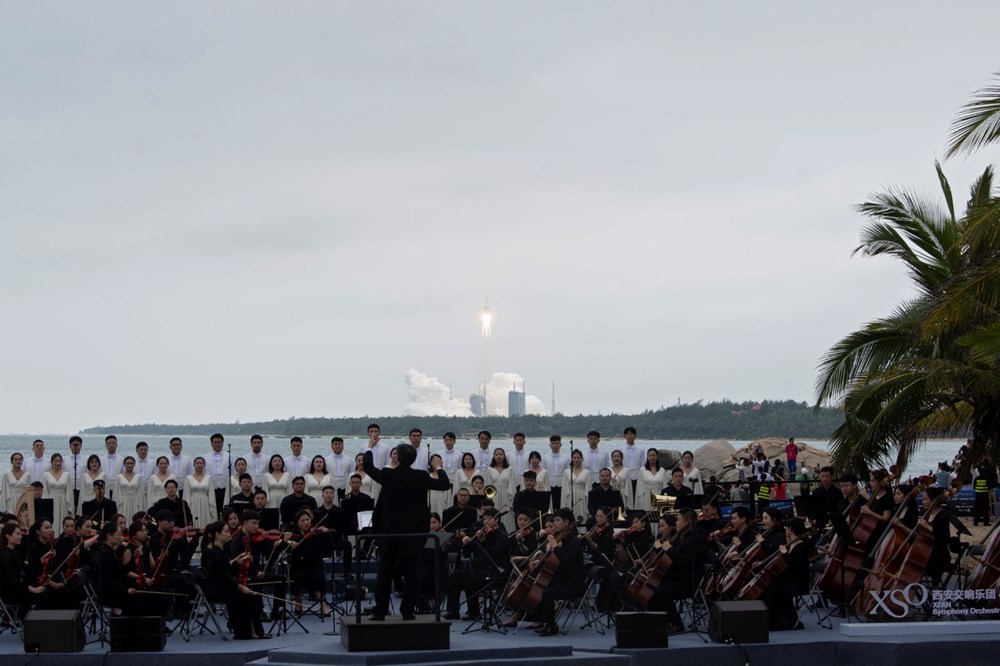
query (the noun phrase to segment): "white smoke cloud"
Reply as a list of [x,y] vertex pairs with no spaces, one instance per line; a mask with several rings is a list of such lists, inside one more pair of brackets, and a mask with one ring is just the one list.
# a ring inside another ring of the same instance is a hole
[[[467,398],[454,398],[451,389],[435,378],[410,368],[404,375],[409,401],[402,414],[408,416],[472,416],[471,407]],[[516,387],[520,389],[524,384],[524,380],[519,374],[498,372],[493,374],[485,386],[488,412],[492,415],[508,416],[508,392]],[[546,415],[544,403],[536,395],[528,394],[525,398],[525,407],[528,414]]]
[[403,375],[410,401],[403,411],[404,416],[472,416],[471,407],[467,400],[454,399],[451,395],[451,389],[436,378],[427,375],[411,368]]
[[[490,379],[485,385],[485,390],[487,405],[487,410],[490,415],[503,416],[508,416],[508,392],[515,389],[521,390],[524,385],[524,378],[517,373],[497,372],[492,375]],[[525,396],[525,413],[542,415],[546,413],[543,402],[536,396],[529,394]]]

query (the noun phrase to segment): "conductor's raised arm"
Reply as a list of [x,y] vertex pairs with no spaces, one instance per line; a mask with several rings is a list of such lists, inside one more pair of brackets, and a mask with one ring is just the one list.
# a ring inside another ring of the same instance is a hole
[[363,457],[363,468],[366,474],[372,478],[376,482],[381,484],[383,482],[382,478],[382,470],[378,468],[374,465],[373,452],[369,449],[364,452]]

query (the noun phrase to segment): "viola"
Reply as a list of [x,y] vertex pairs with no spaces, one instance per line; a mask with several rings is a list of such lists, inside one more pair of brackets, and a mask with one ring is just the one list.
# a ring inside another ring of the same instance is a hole
[[133,555],[133,564],[137,577],[135,589],[143,590],[145,586],[142,550],[141,545],[137,545]]
[[283,534],[279,529],[272,529],[270,530],[262,530],[257,532],[249,537],[250,540],[255,543],[267,540],[275,541],[282,538]]
[[55,541],[50,539],[50,548],[42,558],[44,561],[41,573],[39,579],[39,585],[45,585],[49,578],[48,570],[55,555]]

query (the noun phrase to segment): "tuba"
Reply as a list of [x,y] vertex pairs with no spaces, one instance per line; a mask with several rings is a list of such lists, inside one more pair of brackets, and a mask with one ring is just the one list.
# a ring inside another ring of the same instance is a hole
[[497,494],[497,488],[493,485],[487,485],[484,489],[484,496],[489,499],[494,499]]
[[675,507],[677,498],[663,494],[663,495],[656,494],[652,491],[650,491],[650,505],[652,510],[658,512],[661,516],[671,514],[675,512]]

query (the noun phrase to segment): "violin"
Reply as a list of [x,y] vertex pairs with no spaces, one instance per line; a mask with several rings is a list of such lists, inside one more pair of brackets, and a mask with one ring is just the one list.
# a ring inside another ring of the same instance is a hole
[[249,583],[249,576],[252,559],[251,543],[254,538],[244,535],[244,553],[246,556],[240,563],[238,579],[238,584],[246,587]]
[[280,539],[283,537],[283,533],[277,529],[272,529],[270,530],[261,530],[249,537],[250,541],[255,543],[267,540],[275,541]]

